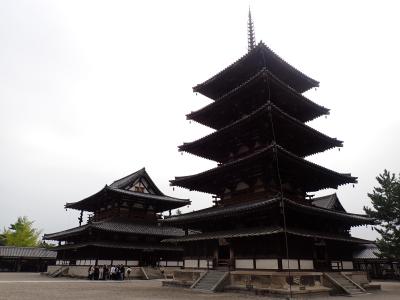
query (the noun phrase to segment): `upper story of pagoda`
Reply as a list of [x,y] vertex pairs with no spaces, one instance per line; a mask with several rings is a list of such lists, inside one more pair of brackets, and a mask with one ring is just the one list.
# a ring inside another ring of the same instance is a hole
[[179,151],[187,152],[195,155],[222,163],[226,163],[246,156],[272,144],[276,143],[292,153],[300,157],[304,157],[336,147],[342,147],[342,141],[327,136],[301,122],[278,107],[272,101],[267,101],[264,105],[239,119],[202,138],[192,142],[184,144],[178,147]]
[[245,55],[229,66],[214,76],[202,83],[197,85],[193,89],[194,92],[198,92],[214,100],[215,100],[237,87],[246,81],[259,71],[264,68],[270,71],[297,92],[302,93],[314,87],[319,87],[319,82],[311,78],[298,70],[281,58],[262,42],[261,42]]
[[192,112],[187,115],[187,119],[195,121],[199,123],[217,130],[247,115],[265,104],[269,101],[287,113],[301,122],[308,122],[320,116],[329,114],[329,109],[319,105],[307,98],[283,81],[267,68],[263,67],[262,69],[253,74],[243,82],[214,101],[210,104],[196,111]]
[[65,208],[74,209],[93,213],[91,221],[98,221],[106,219],[121,218],[132,220],[154,221],[158,218],[157,214],[161,212],[178,208],[190,204],[190,200],[176,198],[164,195],[155,184],[144,168],[143,168],[131,174],[115,181],[111,185],[107,185],[98,192],[80,201],[71,203],[66,203]]
[[297,70],[278,56],[263,43],[259,43],[241,58],[210,79],[194,87],[193,90],[213,99],[212,103],[187,115],[187,118],[217,130],[202,138],[179,146],[179,150],[218,162],[218,167],[193,175],[176,177],[170,181],[172,185],[216,195],[220,205],[230,205],[274,197],[282,193],[287,197],[298,202],[307,203],[306,197],[307,193],[329,188],[335,189],[344,184],[357,183],[357,178],[345,173],[339,173],[307,161],[304,157],[336,147],[342,147],[343,142],[335,138],[329,137],[307,125],[306,122],[330,113],[328,109],[306,98],[302,93],[310,88],[318,86],[318,82]]

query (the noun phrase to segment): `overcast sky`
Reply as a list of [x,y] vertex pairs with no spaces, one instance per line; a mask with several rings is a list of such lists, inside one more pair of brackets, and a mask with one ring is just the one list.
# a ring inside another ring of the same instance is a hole
[[[312,161],[340,172],[350,172],[359,179],[359,184],[344,186],[336,191],[343,205],[349,212],[362,213],[362,206],[370,204],[367,194],[376,184],[375,177],[386,168],[396,173],[400,173],[399,111],[400,29],[399,7],[395,1],[108,1],[30,1],[2,0],[0,7],[0,227],[7,226],[23,214],[34,220],[37,227],[48,233],[78,225],[78,212],[63,209],[65,203],[78,201],[100,190],[103,186],[144,166],[161,190],[168,195],[191,199],[193,203],[185,212],[211,205],[211,195],[169,187],[169,180],[177,176],[193,174],[213,167],[215,163],[188,154],[180,155],[176,147],[183,142],[189,142],[211,132],[208,128],[187,120],[184,115],[209,103],[207,98],[192,93],[192,86],[204,81],[248,52],[246,27],[248,7],[251,3],[257,41],[262,40],[289,63],[320,82],[320,88],[305,93],[307,97],[331,110],[331,115],[312,121],[309,125],[333,137],[344,140],[344,148],[330,150],[308,158]],[[371,239],[377,235],[368,228],[359,227],[352,231],[357,236]],[[333,192],[325,189],[321,195]]]

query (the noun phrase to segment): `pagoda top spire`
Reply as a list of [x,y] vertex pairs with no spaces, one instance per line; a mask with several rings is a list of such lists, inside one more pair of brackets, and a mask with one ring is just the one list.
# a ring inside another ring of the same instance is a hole
[[249,53],[252,49],[254,49],[256,44],[255,37],[254,27],[253,20],[252,20],[250,7],[249,6],[248,21],[248,49]]

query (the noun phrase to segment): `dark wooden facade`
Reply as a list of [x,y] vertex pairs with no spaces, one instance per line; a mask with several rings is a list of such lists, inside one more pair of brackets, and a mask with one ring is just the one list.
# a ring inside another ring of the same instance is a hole
[[[160,225],[161,212],[181,207],[190,203],[188,199],[180,199],[167,196],[160,191],[143,168],[135,173],[120,179],[91,196],[78,202],[68,203],[64,207],[82,211],[78,227],[55,233],[43,235],[45,240],[55,240],[59,243],[56,249],[58,262],[74,265],[100,264],[122,263],[144,266],[155,265],[160,261],[179,261],[182,257],[182,248],[172,245],[160,244],[161,239],[184,236],[184,231],[178,228]],[[91,213],[87,224],[82,225],[83,210]]]
[[244,56],[207,81],[196,86],[194,90],[214,100],[211,104],[187,115],[187,118],[214,129],[213,133],[195,141],[179,146],[179,150],[216,161],[218,165],[214,168],[194,175],[178,177],[171,181],[172,185],[215,195],[215,205],[204,210],[165,219],[163,223],[184,228],[187,233],[192,228],[200,233],[165,240],[163,242],[183,246],[185,259],[191,267],[196,267],[195,261],[207,261],[207,266],[219,267],[223,266],[238,269],[291,269],[324,270],[352,269],[352,253],[356,246],[367,241],[351,237],[350,227],[374,223],[366,216],[346,213],[335,194],[313,199],[310,193],[327,188],[337,189],[340,185],[357,183],[357,179],[349,174],[339,173],[310,162],[304,157],[336,147],[342,147],[342,141],[326,136],[304,123],[329,113],[328,109],[316,104],[301,94],[312,87],[317,87],[319,83],[288,64],[261,42]]

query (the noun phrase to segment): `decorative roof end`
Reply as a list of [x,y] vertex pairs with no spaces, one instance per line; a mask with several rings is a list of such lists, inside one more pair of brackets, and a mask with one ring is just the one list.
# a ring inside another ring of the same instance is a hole
[[248,50],[249,52],[254,49],[256,44],[255,37],[254,26],[253,21],[251,15],[250,7],[249,6],[248,23]]

